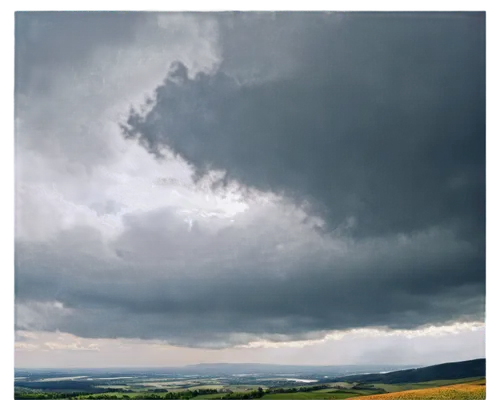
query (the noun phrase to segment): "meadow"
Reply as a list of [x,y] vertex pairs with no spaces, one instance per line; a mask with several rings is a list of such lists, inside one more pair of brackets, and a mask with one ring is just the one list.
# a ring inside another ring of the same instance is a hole
[[364,395],[355,391],[345,391],[340,390],[334,391],[324,392],[320,391],[305,393],[297,393],[275,394],[269,394],[264,396],[263,399],[318,399],[316,400],[325,399],[346,399],[358,397]]
[[480,380],[468,383],[431,388],[405,391],[378,395],[366,396],[362,400],[482,400],[486,399],[486,392],[485,379]]

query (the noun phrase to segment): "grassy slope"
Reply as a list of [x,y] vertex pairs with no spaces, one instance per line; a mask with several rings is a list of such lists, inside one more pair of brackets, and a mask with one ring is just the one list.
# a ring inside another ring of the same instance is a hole
[[292,393],[272,394],[265,395],[262,399],[266,400],[273,399],[283,399],[281,400],[290,399],[312,399],[319,400],[342,399],[353,398],[359,396],[355,394],[340,391],[337,393],[313,392]]
[[483,379],[473,382],[425,389],[411,390],[400,392],[396,392],[385,394],[369,396],[364,396],[362,400],[482,400],[486,399],[486,391],[485,380]]

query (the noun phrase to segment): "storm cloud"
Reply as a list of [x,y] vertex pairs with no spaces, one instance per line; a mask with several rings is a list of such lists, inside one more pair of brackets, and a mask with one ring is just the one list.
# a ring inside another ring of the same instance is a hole
[[[216,14],[156,14],[107,16],[101,30],[81,43],[77,62],[83,71],[101,65],[97,88],[72,90],[61,83],[71,81],[71,68],[47,49],[48,65],[59,65],[62,75],[49,75],[55,86],[32,91],[35,71],[18,70],[18,93],[26,104],[17,108],[16,328],[22,331],[62,331],[85,338],[121,338],[160,339],[177,346],[222,348],[264,340],[275,342],[321,339],[330,332],[366,328],[415,330],[424,326],[483,321],[485,286],[485,63],[484,14],[480,13],[242,13]],[[19,48],[23,49],[37,16],[29,13],[20,19]],[[45,57],[20,51],[17,63],[45,64]],[[28,106],[46,97],[52,101],[38,106],[51,112],[54,120]],[[69,47],[73,40],[46,35],[49,49],[59,41]],[[128,32],[122,36],[105,24],[115,19]],[[149,58],[141,64],[136,63],[150,37]],[[74,97],[74,107],[63,100],[70,91]],[[63,21],[60,30],[68,29],[70,20]],[[84,24],[74,27],[85,32],[90,28]],[[56,111],[59,105],[73,114]]]
[[[286,39],[294,44],[287,57],[277,57],[276,64],[291,62],[296,67],[282,79],[240,81],[224,70],[224,62],[216,75],[199,74],[195,79],[188,79],[186,66],[177,63],[165,83],[156,89],[152,111],[143,116],[131,115],[126,135],[139,137],[153,153],[162,145],[167,145],[203,172],[212,168],[225,170],[228,178],[265,190],[270,190],[313,202],[335,227],[349,218],[354,221],[353,234],[367,236],[412,232],[436,226],[453,226],[471,237],[484,236],[485,199],[485,57],[483,20],[481,15],[402,14],[398,15],[348,14],[342,19],[306,14],[300,16],[301,25],[295,26],[297,14],[285,14],[257,20],[252,30],[238,32],[239,18],[231,16],[236,37],[247,35],[251,38],[263,25],[270,37],[290,32]],[[222,54],[230,60],[247,51],[245,46]],[[269,44],[261,43],[269,53]],[[256,34],[256,40],[266,41]]]

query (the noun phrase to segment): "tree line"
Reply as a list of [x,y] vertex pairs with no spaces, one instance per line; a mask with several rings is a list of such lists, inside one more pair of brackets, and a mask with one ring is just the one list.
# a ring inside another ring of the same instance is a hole
[[128,399],[141,400],[174,400],[188,400],[202,395],[219,393],[222,396],[217,399],[233,399],[237,400],[242,399],[257,399],[262,397],[266,394],[286,393],[309,392],[329,388],[329,385],[316,385],[310,386],[284,388],[272,388],[264,389],[260,387],[255,390],[243,392],[232,392],[225,389],[220,390],[214,389],[200,389],[161,393],[155,392],[144,393],[140,396],[131,396],[119,393],[118,394],[104,393],[97,394],[81,393],[65,393],[47,392],[25,393],[15,393],[15,399],[60,399],[83,400],[95,400],[99,399],[110,400]]

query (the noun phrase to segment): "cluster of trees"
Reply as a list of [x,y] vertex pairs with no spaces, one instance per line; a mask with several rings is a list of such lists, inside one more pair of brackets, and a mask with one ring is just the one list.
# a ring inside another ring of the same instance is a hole
[[260,398],[269,391],[265,390],[264,390],[260,387],[256,390],[248,392],[232,393],[228,393],[221,397],[221,399],[255,399]]
[[360,383],[353,386],[352,389],[357,390],[368,390],[373,391],[374,394],[382,394],[387,392],[383,389],[381,388],[377,388],[372,384]]
[[262,397],[266,394],[289,393],[305,392],[309,392],[329,388],[329,385],[316,385],[314,386],[295,387],[287,388],[272,388],[264,390],[260,387],[255,391],[236,393],[230,393],[220,398],[222,399],[257,399]]
[[147,393],[143,393],[138,397],[132,397],[125,394],[117,396],[118,395],[100,394],[95,394],[84,396],[84,399],[103,399],[107,400],[139,398],[142,400],[159,400],[172,399],[187,400],[202,395],[210,394],[214,394],[218,393],[217,389],[200,389],[190,390],[175,392],[169,392],[166,389],[162,389],[161,392],[155,390]]
[[217,389],[197,389],[193,390],[189,390],[176,392],[169,392],[161,394],[151,393],[146,393],[140,396],[142,400],[143,399],[177,399],[186,400],[202,395],[210,394],[214,394],[218,393]]
[[269,389],[265,392],[270,393],[286,393],[307,392],[316,391],[318,390],[327,389],[330,387],[327,385],[316,385],[312,386],[295,387],[287,388],[275,388]]

